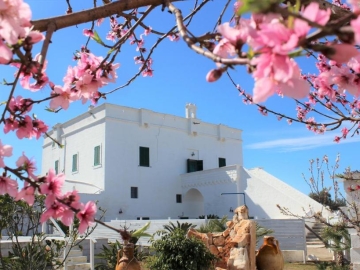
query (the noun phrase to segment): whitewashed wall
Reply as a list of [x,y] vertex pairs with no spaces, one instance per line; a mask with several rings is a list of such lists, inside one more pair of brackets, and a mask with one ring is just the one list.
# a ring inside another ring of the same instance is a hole
[[[203,159],[203,170],[218,168],[218,157],[226,158],[226,164],[242,164],[241,130],[207,123],[195,118],[184,118],[155,112],[143,109],[137,109],[108,104],[103,104],[59,126],[57,130],[61,130],[60,137],[65,148],[52,147],[49,139],[44,139],[43,162],[43,174],[54,165],[55,159],[60,158],[60,168],[64,167],[67,181],[66,189],[71,191],[74,187],[82,193],[83,200],[99,200],[99,205],[107,210],[105,219],[134,219],[138,217],[162,218],[167,217],[177,218],[179,216],[187,215],[185,197],[181,184],[180,175],[186,173],[186,159]],[[150,147],[150,167],[139,167],[139,150],[139,146]],[[93,164],[93,148],[100,143],[102,148],[102,165],[95,168]],[[75,152],[79,154],[79,171],[75,174],[71,172],[72,156]],[[139,199],[130,199],[130,190],[131,186],[138,187]],[[183,203],[176,203],[176,194],[182,194]],[[208,205],[213,203],[214,198],[205,194]],[[227,202],[222,207],[222,212],[230,208]],[[56,135],[56,130],[49,133]]]

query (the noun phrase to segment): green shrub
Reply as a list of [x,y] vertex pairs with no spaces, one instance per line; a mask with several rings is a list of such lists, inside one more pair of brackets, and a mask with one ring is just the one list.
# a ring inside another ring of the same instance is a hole
[[117,262],[117,256],[118,250],[122,249],[122,246],[120,242],[116,241],[115,243],[109,243],[109,247],[104,246],[103,244],[102,251],[102,252],[96,255],[95,254],[95,258],[102,259],[103,262],[96,265],[95,268],[97,270],[111,270],[115,269]]
[[156,254],[147,261],[147,266],[152,270],[205,270],[212,269],[212,262],[217,258],[212,254],[211,254],[204,244],[200,240],[193,238],[186,238],[186,237],[182,229],[176,228],[170,233],[165,234],[159,239],[152,242],[152,247]]

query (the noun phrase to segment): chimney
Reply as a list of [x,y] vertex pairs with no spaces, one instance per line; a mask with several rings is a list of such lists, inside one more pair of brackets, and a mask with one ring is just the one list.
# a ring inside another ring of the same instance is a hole
[[185,108],[186,118],[189,118],[196,119],[196,112],[197,108],[195,104],[189,103],[187,103]]

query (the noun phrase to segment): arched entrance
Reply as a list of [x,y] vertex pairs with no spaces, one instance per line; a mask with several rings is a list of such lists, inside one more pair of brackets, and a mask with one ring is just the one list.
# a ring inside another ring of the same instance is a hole
[[204,198],[200,191],[196,189],[192,188],[193,189],[188,190],[186,194],[185,195],[184,202],[184,206],[185,210],[184,215],[190,218],[198,218],[198,216],[203,215],[204,215]]

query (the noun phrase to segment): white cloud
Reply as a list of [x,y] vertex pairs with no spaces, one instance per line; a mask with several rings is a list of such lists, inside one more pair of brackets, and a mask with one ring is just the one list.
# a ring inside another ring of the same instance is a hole
[[[294,138],[288,138],[273,140],[266,141],[245,145],[245,148],[252,149],[270,149],[277,148],[281,152],[301,151],[302,150],[311,149],[325,146],[338,145],[333,141],[335,136],[334,134],[326,134],[324,135],[308,136],[304,137]],[[345,140],[341,140],[340,144],[349,143],[355,143],[360,141],[360,137],[358,136],[356,137],[349,137]]]

